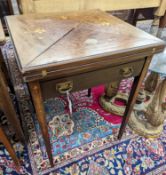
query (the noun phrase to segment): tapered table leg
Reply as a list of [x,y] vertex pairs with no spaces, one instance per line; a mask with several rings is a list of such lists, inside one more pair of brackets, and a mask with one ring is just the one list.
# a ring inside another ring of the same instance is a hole
[[41,91],[40,85],[38,81],[33,81],[35,82],[29,82],[29,86],[31,93],[34,105],[36,111],[36,115],[39,123],[40,125],[41,130],[44,140],[48,156],[51,166],[53,166],[53,159],[52,154],[50,141],[49,137],[48,128],[47,122],[45,117],[46,117],[44,109],[42,96]]
[[7,87],[5,82],[4,79],[1,69],[0,67],[0,99],[1,97],[0,103],[1,101],[0,105],[2,109],[2,110],[7,118],[7,119],[15,131],[16,132],[16,136],[23,142],[24,142],[24,137],[21,126],[20,125],[19,119],[17,117],[13,104],[8,91],[8,87]]
[[118,137],[118,139],[121,139],[122,136],[127,124],[132,111],[140,88],[143,80],[147,72],[149,65],[151,61],[152,57],[147,57],[145,62],[144,67],[140,75],[136,77],[135,77],[132,87],[129,98],[128,103],[126,107],[122,122],[119,132]]
[[8,139],[2,128],[0,126],[0,140],[3,144],[9,153],[9,154],[13,160],[16,165],[17,166],[21,165],[20,164],[19,160],[16,155],[15,152]]

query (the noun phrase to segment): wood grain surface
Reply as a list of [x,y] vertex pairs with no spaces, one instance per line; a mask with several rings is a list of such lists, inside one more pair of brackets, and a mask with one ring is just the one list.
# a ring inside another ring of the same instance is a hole
[[56,12],[75,11],[85,10],[96,9],[100,9],[105,11],[120,10],[132,9],[143,8],[157,7],[161,5],[160,4],[161,0],[143,0],[145,1],[137,0],[91,0],[66,0],[68,1],[64,0],[19,0],[19,4],[23,13],[41,13]]
[[17,59],[21,72],[25,73],[29,71],[32,76],[35,70],[46,69],[49,71],[50,66],[56,71],[57,66],[61,65],[61,69],[65,69],[68,68],[68,64],[85,65],[89,62],[93,63],[102,61],[107,56],[112,56],[110,59],[114,56],[120,54],[129,55],[141,51],[142,49],[149,50],[154,53],[160,50],[164,47],[164,43],[160,40],[126,23],[115,17],[98,10],[91,10],[91,11],[67,13],[51,14],[37,14],[29,15],[11,16],[7,17],[7,22],[9,29],[17,54]]

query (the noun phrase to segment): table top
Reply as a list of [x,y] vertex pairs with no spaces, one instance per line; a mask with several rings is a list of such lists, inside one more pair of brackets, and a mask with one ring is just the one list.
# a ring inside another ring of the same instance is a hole
[[150,51],[154,53],[162,50],[164,46],[164,42],[132,26],[117,18],[99,10],[92,10],[88,11],[80,12],[45,14],[35,14],[12,16],[8,16],[6,19],[8,27],[15,49],[17,55],[17,59],[20,69],[23,74],[29,72],[32,74],[38,70],[43,70],[51,68],[56,69],[60,68],[65,70],[72,64],[78,64],[82,66],[88,64],[103,61],[104,57],[110,56],[110,59],[114,59],[114,56],[121,54],[122,57],[140,52]]
[[3,43],[4,43],[5,39],[5,37],[2,25],[1,20],[0,22],[0,44]]

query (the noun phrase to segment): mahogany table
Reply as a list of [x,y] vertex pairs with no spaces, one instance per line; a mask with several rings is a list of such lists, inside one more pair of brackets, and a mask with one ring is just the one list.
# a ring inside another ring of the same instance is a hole
[[10,16],[6,19],[11,38],[15,47],[15,51],[17,56],[16,60],[25,82],[28,83],[30,91],[36,111],[36,115],[40,125],[49,159],[52,166],[53,166],[53,161],[48,131],[48,126],[46,122],[45,113],[43,105],[43,100],[54,96],[69,89],[76,91],[92,87],[97,85],[130,77],[135,77],[130,95],[119,133],[118,138],[121,138],[127,123],[138,93],[140,87],[146,73],[152,57],[152,55],[163,50],[164,46],[164,42],[124,22],[117,18],[99,10],[93,10],[89,11],[53,14],[34,14],[15,16]]

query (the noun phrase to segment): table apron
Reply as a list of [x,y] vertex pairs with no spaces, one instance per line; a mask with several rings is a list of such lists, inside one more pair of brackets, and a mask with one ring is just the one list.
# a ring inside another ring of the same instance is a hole
[[[93,87],[101,84],[105,84],[110,82],[113,81],[120,80],[126,78],[138,76],[141,72],[143,68],[145,61],[145,59],[141,59],[141,60],[124,64],[123,64],[119,66],[110,67],[103,69],[93,71],[76,75],[58,79],[54,79],[47,81],[40,81],[40,83],[43,99],[45,100],[52,97],[58,96],[61,94],[57,92],[56,88],[57,84],[70,81],[73,85],[72,92],[81,90]],[[130,70],[132,72],[127,72]]]

